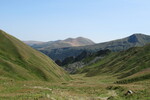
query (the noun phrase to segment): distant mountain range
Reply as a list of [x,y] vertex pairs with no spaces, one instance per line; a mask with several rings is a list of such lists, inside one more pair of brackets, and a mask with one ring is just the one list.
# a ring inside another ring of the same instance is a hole
[[49,81],[53,82],[53,81],[57,82],[60,81],[64,81],[70,79],[69,75],[61,68],[56,64],[50,58],[36,50],[33,49],[14,37],[8,34],[1,30],[0,31],[0,77],[3,78],[3,77],[6,78],[16,80],[40,80]]
[[70,47],[72,47],[83,46],[96,44],[91,40],[86,38],[80,37],[77,38],[70,38],[63,40],[52,41],[46,42],[32,41],[24,41],[24,43],[28,44],[30,46],[39,50],[47,50],[59,48]]
[[25,43],[30,46],[35,45],[39,45],[45,42],[37,41],[22,41]]
[[33,45],[32,47],[42,52],[50,57],[54,60],[64,60],[65,58],[73,56],[74,57],[78,56],[80,53],[86,50],[86,51],[95,52],[101,50],[108,49],[112,51],[119,51],[126,50],[132,47],[138,47],[146,45],[148,43],[150,43],[150,37],[149,35],[139,34],[134,34],[128,37],[112,41],[101,43],[95,44],[92,42],[93,44],[91,45],[75,47],[60,47],[59,45],[59,49],[57,46],[48,46],[50,47],[46,46],[45,48],[41,48],[42,46],[41,47],[37,45],[35,46]]

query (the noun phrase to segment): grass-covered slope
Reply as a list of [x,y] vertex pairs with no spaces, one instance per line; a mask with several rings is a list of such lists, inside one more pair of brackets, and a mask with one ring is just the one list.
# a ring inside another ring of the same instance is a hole
[[70,77],[58,66],[48,57],[41,53],[33,49],[25,44],[19,40],[1,30],[0,31],[0,77],[5,77],[20,80],[37,80],[56,81],[61,81],[70,79]]
[[103,73],[107,74],[110,73],[117,76],[120,79],[125,79],[126,81],[129,80],[130,82],[134,81],[138,81],[148,79],[150,79],[150,69],[149,71],[150,65],[150,44],[143,47],[136,47],[128,49],[128,50],[117,53],[113,53],[107,56],[103,59],[94,64],[87,66],[81,69],[80,72],[85,72],[87,76],[92,76],[99,75]]

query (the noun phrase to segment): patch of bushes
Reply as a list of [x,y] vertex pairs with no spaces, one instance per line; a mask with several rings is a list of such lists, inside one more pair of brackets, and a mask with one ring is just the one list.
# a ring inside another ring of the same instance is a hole
[[109,86],[105,88],[108,90],[116,90],[121,91],[125,91],[125,88],[120,86]]

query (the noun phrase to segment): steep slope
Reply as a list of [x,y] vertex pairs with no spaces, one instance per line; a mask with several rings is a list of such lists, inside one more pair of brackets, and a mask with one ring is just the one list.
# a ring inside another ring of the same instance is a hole
[[133,79],[134,81],[139,79],[141,80],[147,78],[145,79],[150,79],[150,48],[150,44],[147,45],[143,47],[136,47],[128,49],[128,50],[117,53],[113,53],[96,63],[89,66],[87,66],[83,68],[78,72],[83,73],[88,73],[85,75],[89,76],[93,76],[103,74],[112,74],[116,76],[120,79]]
[[54,60],[58,60],[56,59],[62,60],[66,58],[66,57],[75,56],[75,57],[79,55],[79,54],[85,50],[89,51],[93,51],[94,52],[100,50],[106,49],[110,49],[112,51],[119,51],[126,50],[132,47],[143,46],[147,44],[148,43],[150,43],[150,36],[142,34],[134,34],[130,36],[125,38],[112,41],[102,43],[91,45],[79,47],[70,47],[66,48],[52,49],[47,49],[39,50],[44,53],[50,57]]
[[[36,43],[29,46],[31,46],[36,49],[41,50],[49,50],[58,48],[69,47],[83,46],[87,45],[91,45],[96,44],[94,42],[86,38],[80,37],[76,38],[70,38],[63,40],[52,41],[40,43],[41,44],[37,43],[39,44]],[[25,43],[29,44],[28,43],[27,40]]]
[[48,57],[39,52],[35,50],[23,43],[19,40],[15,38],[1,30],[0,31],[0,77],[6,77],[14,79],[23,80],[36,80],[55,81],[62,81],[70,79],[70,77],[58,66]]

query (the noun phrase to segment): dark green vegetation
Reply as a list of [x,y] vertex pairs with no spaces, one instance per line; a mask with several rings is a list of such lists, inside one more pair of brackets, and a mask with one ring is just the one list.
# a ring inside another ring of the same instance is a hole
[[19,40],[9,35],[1,30],[0,31],[0,77],[8,78],[18,80],[36,80],[55,81],[61,81],[70,79],[70,78],[66,72],[54,63],[50,58],[35,50],[23,43]]
[[65,58],[63,61],[57,60],[55,61],[57,65],[58,64],[60,66],[65,66],[69,64],[77,62],[82,61],[85,63],[87,63],[97,57],[102,56],[100,57],[108,55],[111,51],[107,49],[105,50],[101,50],[96,52],[92,52],[84,51],[80,53],[82,54],[77,55],[79,56],[73,57],[73,56]]
[[90,52],[86,51],[80,52],[82,53],[75,57],[68,57],[63,60],[64,61],[57,60],[55,61],[56,63],[57,64],[63,68],[71,74],[73,74],[79,69],[83,67],[94,63],[100,60],[101,59],[102,59],[107,55],[111,53],[111,51],[107,49],[105,50],[100,50],[96,52]]
[[[39,50],[50,57],[54,60],[63,60],[68,57],[74,56],[75,57],[77,56],[82,52],[86,50],[87,51],[89,51],[93,52],[101,50],[108,49],[112,51],[121,51],[126,50],[132,47],[143,46],[147,44],[148,43],[150,43],[150,36],[142,34],[134,34],[130,36],[125,38],[112,41],[108,42],[101,43],[92,45],[77,47],[71,47],[61,48],[45,49]],[[36,46],[35,49],[37,49]]]
[[94,76],[99,75],[103,73],[107,74],[106,73],[114,75],[116,77],[122,80],[115,82],[118,83],[130,83],[134,82],[139,81],[150,79],[150,44],[147,45],[143,47],[136,47],[128,49],[128,50],[117,53],[112,53],[94,64],[87,66],[86,66],[79,70],[79,73],[86,73],[86,76]]

